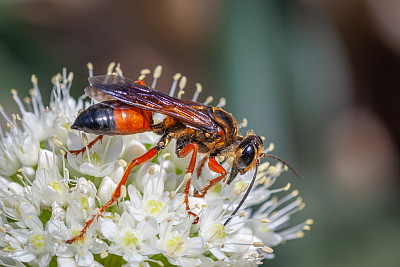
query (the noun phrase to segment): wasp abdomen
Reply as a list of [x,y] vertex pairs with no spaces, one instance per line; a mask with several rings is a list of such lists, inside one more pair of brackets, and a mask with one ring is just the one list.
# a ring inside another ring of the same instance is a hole
[[93,105],[81,112],[71,127],[72,129],[76,129],[82,131],[99,135],[118,135],[131,134],[149,131],[151,129],[152,117],[152,113],[132,106],[126,105],[120,102],[112,101]]
[[85,110],[81,112],[75,121],[71,128],[83,131],[89,133],[109,135],[116,134],[115,131],[116,127],[114,119],[114,108],[110,106],[100,103],[91,106]]

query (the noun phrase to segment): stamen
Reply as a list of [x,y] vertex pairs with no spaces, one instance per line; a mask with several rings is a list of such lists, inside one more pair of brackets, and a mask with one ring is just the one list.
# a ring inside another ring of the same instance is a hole
[[157,65],[154,71],[153,75],[153,79],[152,88],[156,88],[156,85],[158,80],[161,76],[162,72],[162,67],[161,65]]
[[248,123],[247,119],[245,118],[244,117],[242,121],[238,126],[239,128],[243,128],[247,127]]
[[102,251],[104,252],[100,253],[100,258],[103,259],[107,258],[109,254],[108,253],[107,251]]
[[220,97],[219,103],[218,101],[217,107],[221,107],[221,108],[225,106],[226,104],[226,100],[223,96],[221,99]]
[[3,106],[0,105],[0,112],[3,117],[7,122],[8,124],[12,124],[12,121],[9,117],[5,112]]
[[198,97],[202,91],[202,87],[200,83],[196,83],[195,86],[196,86],[196,90],[193,96],[192,101],[196,102],[198,98]]
[[179,97],[177,98],[181,98],[181,97],[184,93],[184,88],[185,88],[187,83],[187,79],[186,76],[182,76],[179,83],[179,91],[177,96]]
[[270,165],[270,164],[269,162],[265,162],[259,165],[259,171],[262,172],[268,169]]
[[204,105],[208,105],[213,101],[213,97],[212,96],[208,96],[210,97],[207,97],[206,102],[205,100]]
[[121,68],[120,67],[120,63],[118,63],[115,69],[116,73],[120,76],[123,76],[123,73]]
[[126,198],[127,194],[127,189],[125,185],[121,185],[120,189],[121,195],[122,198]]
[[273,249],[271,247],[265,246],[262,248],[262,252],[263,251],[267,253],[273,253]]
[[108,65],[107,70],[107,75],[109,75],[113,73],[113,70],[116,64],[114,63],[116,62],[112,62]]
[[183,76],[179,73],[176,73],[173,77],[173,81],[170,91],[169,96],[174,96],[177,84],[178,84],[178,80]]
[[88,61],[87,66],[89,74],[89,77],[93,77],[93,65],[90,61],[89,63]]

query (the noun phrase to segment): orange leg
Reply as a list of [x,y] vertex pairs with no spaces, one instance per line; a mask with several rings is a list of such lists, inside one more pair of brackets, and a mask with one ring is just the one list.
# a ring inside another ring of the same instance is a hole
[[211,180],[209,185],[204,188],[201,191],[200,189],[200,193],[197,192],[193,195],[196,197],[204,197],[208,190],[217,183],[221,181],[226,175],[227,173],[225,169],[216,161],[214,157],[211,157],[208,162],[208,165],[211,171],[212,170],[214,172],[221,174],[221,175]]
[[104,136],[105,135],[100,135],[98,136],[86,146],[79,150],[71,150],[68,152],[76,156],[77,156],[81,153],[83,154],[86,150],[86,148],[91,149],[91,148],[96,142],[101,141],[102,141],[102,140]]
[[[190,144],[185,146],[179,153],[179,157],[183,157],[187,156],[193,149],[193,153],[191,159],[191,160],[186,173],[188,173],[193,174],[196,161],[196,158],[199,145],[196,143],[192,143]],[[184,202],[186,205],[186,210],[191,210],[190,209],[188,199],[190,185],[191,179],[191,175],[186,184],[184,192],[185,196]],[[187,213],[192,216],[196,217],[197,215],[190,211]]]
[[203,157],[199,165],[197,172],[197,177],[200,178],[201,173],[206,161],[208,157],[206,156],[204,157]]
[[155,157],[162,147],[156,146],[148,151],[143,155],[133,160],[128,165],[125,170],[124,174],[121,180],[116,188],[113,193],[110,200],[101,208],[99,212],[91,217],[85,224],[80,234],[67,241],[68,245],[78,240],[83,239],[89,226],[93,223],[94,219],[102,215],[109,206],[119,199],[121,192],[121,187],[126,184],[127,179],[133,167],[137,166],[145,162],[149,161]]

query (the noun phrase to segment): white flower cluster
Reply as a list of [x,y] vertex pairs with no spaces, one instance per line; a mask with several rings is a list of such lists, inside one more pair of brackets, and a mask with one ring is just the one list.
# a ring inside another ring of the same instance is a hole
[[[33,87],[30,91],[30,96],[21,100],[16,91],[12,90],[13,97],[20,110],[19,114],[8,115],[1,107],[0,112],[6,121],[9,128],[7,132],[0,131],[0,266],[47,266],[52,262],[62,266],[148,266],[152,265],[205,266],[248,266],[262,264],[262,260],[274,257],[272,248],[287,240],[303,237],[303,230],[309,230],[312,219],[288,229],[289,220],[292,214],[302,209],[304,205],[295,190],[279,200],[270,194],[289,190],[289,185],[279,189],[269,189],[284,169],[280,163],[274,166],[264,163],[260,165],[257,180],[258,186],[253,189],[240,211],[225,225],[233,210],[241,200],[253,175],[250,171],[244,175],[238,175],[230,185],[218,184],[211,188],[204,198],[193,198],[194,188],[201,188],[218,175],[207,168],[203,169],[201,176],[192,178],[189,200],[191,211],[199,216],[198,223],[194,224],[194,218],[189,216],[183,204],[184,173],[190,159],[179,159],[175,156],[173,143],[154,160],[138,167],[133,170],[128,181],[127,193],[88,228],[85,238],[68,245],[66,241],[79,234],[85,222],[107,202],[123,174],[126,163],[141,155],[159,139],[153,133],[106,137],[84,153],[77,156],[69,154],[67,150],[76,150],[85,146],[97,136],[85,134],[69,129],[79,110],[91,105],[82,97],[76,100],[69,95],[73,75],[64,69],[62,74],[54,76],[50,104],[46,107],[42,100],[36,76],[32,76]],[[178,74],[174,76],[171,92],[178,86],[181,96],[186,83],[186,78]],[[153,88],[162,72],[158,66],[153,75]],[[110,65],[108,73],[115,71],[121,75],[120,66]],[[230,170],[229,160],[220,159],[224,168]],[[142,70],[142,80],[149,70]],[[197,84],[196,100],[201,89]],[[252,211],[251,206],[260,206],[257,210]],[[88,64],[91,76],[92,67]]]

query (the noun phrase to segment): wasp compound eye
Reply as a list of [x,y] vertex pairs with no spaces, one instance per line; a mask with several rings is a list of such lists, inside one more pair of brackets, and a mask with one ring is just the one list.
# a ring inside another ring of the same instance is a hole
[[238,161],[237,165],[240,170],[242,170],[249,166],[252,163],[255,156],[255,149],[253,145],[252,144],[248,144],[243,150],[241,155]]

